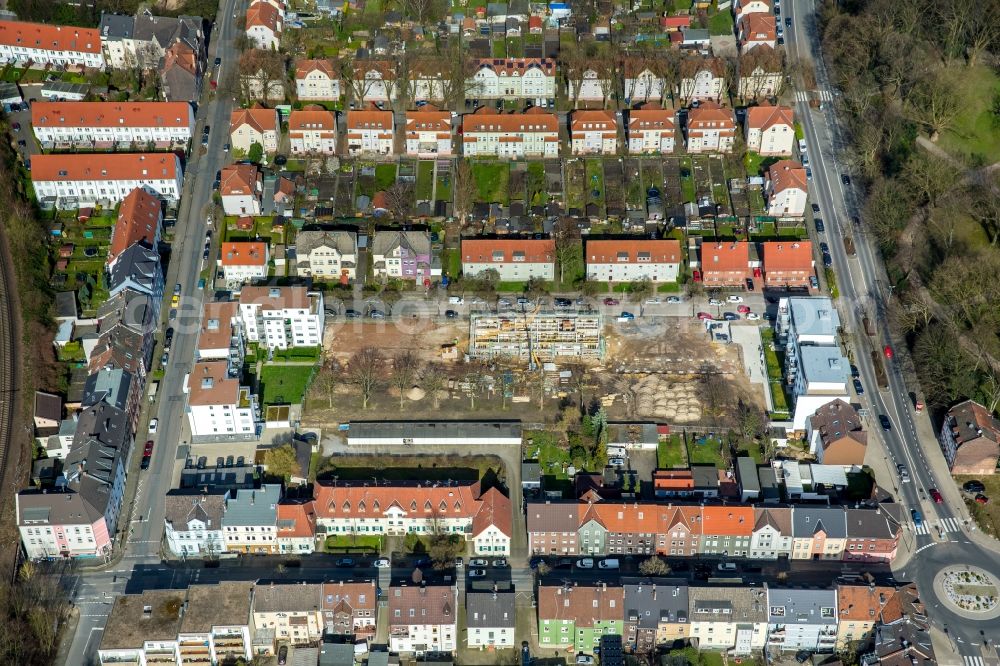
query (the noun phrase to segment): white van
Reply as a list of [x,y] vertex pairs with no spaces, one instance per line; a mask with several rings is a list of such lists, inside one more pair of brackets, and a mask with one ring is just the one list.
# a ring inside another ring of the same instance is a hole
[[620,563],[618,559],[610,558],[608,559],[603,559],[598,562],[598,568],[603,569],[620,569]]
[[624,446],[610,445],[612,446],[607,446],[607,457],[626,457],[626,450]]
[[449,296],[449,304],[456,305],[460,305],[464,303],[464,299],[459,296]]

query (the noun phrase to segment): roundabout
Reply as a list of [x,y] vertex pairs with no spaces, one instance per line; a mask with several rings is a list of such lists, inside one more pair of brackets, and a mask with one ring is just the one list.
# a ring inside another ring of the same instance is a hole
[[969,565],[955,565],[942,568],[934,577],[933,585],[935,594],[943,605],[948,606],[951,611],[962,618],[981,621],[994,619],[1000,617],[1000,581],[991,573],[981,568]]

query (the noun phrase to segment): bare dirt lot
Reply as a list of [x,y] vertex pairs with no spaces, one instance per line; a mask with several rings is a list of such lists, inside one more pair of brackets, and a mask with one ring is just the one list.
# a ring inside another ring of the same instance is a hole
[[424,318],[415,318],[411,320],[389,320],[375,321],[367,320],[339,321],[335,324],[327,326],[324,345],[327,354],[345,363],[356,351],[368,346],[377,346],[386,357],[403,350],[414,350],[424,361],[441,360],[440,352],[442,345],[457,343],[462,352],[468,348],[469,323],[458,320],[453,324],[443,324]]

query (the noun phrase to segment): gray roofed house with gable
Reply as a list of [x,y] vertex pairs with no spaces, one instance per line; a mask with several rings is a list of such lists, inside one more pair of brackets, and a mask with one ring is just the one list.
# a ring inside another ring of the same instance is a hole
[[109,296],[113,296],[126,288],[135,290],[150,296],[157,302],[163,297],[163,276],[161,268],[159,255],[156,251],[137,243],[128,248],[116,257],[114,263],[109,267],[107,283]]
[[802,538],[812,539],[815,535],[822,531],[825,535],[825,539],[846,539],[847,535],[845,510],[839,507],[833,508],[802,506],[794,506],[792,523],[793,536],[796,540]]
[[102,13],[99,27],[102,43],[129,40],[133,38],[135,25],[135,19],[133,16]]
[[576,555],[579,551],[578,531],[580,527],[579,506],[577,502],[547,502],[529,502],[526,509],[526,518],[529,552],[536,555]]
[[383,230],[375,233],[370,246],[371,259],[375,277],[397,278],[411,280],[419,280],[441,275],[440,261],[433,255],[430,234],[426,231]]
[[199,556],[220,553],[224,548],[224,539],[222,529],[222,520],[229,491],[222,489],[198,489],[173,489],[166,494],[164,500],[164,511],[165,533],[168,547],[177,555]]
[[235,526],[275,526],[277,519],[277,511],[276,507],[281,497],[281,486],[277,484],[265,484],[259,489],[239,490],[226,502],[226,510],[222,520],[223,527]]
[[685,638],[687,631],[689,607],[688,586],[687,581],[680,579],[657,578],[657,579],[623,579],[625,615],[623,640],[628,647],[636,652],[643,653],[654,650],[661,639],[669,644],[672,640]]
[[515,646],[515,594],[512,588],[485,591],[470,591],[466,593],[467,644],[469,648],[486,646],[509,647]]
[[791,651],[806,650],[817,652],[832,652],[836,643],[838,627],[837,608],[837,593],[835,589],[786,589],[769,587],[767,591],[768,605],[769,647],[782,651]]
[[130,407],[130,397],[134,402],[138,393],[135,389],[135,376],[121,369],[103,368],[89,375],[85,384],[82,405],[88,407],[103,401],[110,404],[125,412],[129,412],[134,405]]
[[263,613],[302,612],[321,611],[323,603],[323,585],[319,583],[271,583],[255,585],[253,596],[253,610],[254,614]]
[[305,230],[298,233],[295,240],[295,248],[297,261],[296,266],[297,274],[301,277],[312,277],[319,280],[339,280],[343,274],[350,279],[356,278],[358,248],[357,233],[352,231]]
[[[765,590],[760,588],[727,586],[717,587],[691,586],[688,591],[689,605],[690,638],[702,649],[732,649],[736,656],[745,656],[763,647],[766,641],[768,624],[767,594]],[[717,631],[721,623],[728,623],[734,631]]]

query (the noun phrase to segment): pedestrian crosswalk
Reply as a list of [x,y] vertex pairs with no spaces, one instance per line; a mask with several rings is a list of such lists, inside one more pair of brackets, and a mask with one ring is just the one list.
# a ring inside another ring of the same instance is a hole
[[807,102],[813,99],[817,99],[821,101],[828,102],[833,100],[833,94],[828,90],[808,91],[798,90],[795,93],[795,100],[799,102]]
[[960,532],[962,529],[961,521],[957,518],[945,518],[930,524],[925,522],[918,526],[913,527],[915,534],[922,535],[930,534],[939,530],[941,534],[945,534],[953,532]]
[[982,657],[978,656],[967,656],[963,655],[964,666],[985,666],[986,662]]

